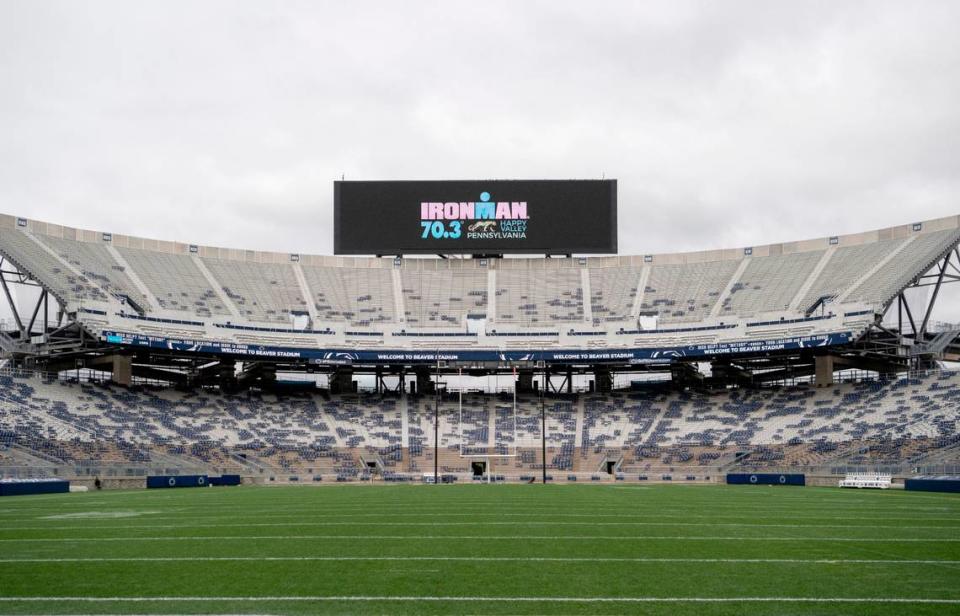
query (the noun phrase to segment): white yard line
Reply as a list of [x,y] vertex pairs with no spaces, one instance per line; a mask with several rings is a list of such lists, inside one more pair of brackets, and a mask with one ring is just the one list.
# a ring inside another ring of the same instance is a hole
[[220,602],[462,602],[536,602],[559,603],[853,603],[876,604],[960,604],[960,599],[946,599],[891,597],[646,597],[605,597],[533,596],[513,597],[491,596],[373,596],[346,595],[342,596],[254,596],[140,597],[122,596],[114,597],[62,596],[0,597],[0,602],[7,603],[30,602],[78,602],[87,603]]
[[[407,527],[465,526],[470,527],[495,526],[518,527],[580,526],[591,527],[645,526],[710,527],[779,528],[803,529],[808,528],[840,528],[863,529],[863,524],[798,524],[675,522],[635,522],[631,521],[607,522],[585,521],[581,522],[561,521],[474,521],[452,522],[402,522],[380,521],[373,522],[353,521],[322,521],[320,522],[265,522],[201,524],[114,524],[99,526],[92,525],[50,526],[5,526],[0,528],[0,532],[29,530],[44,531],[57,530],[66,531],[89,530],[94,531],[106,529],[114,530],[135,529],[179,529],[206,528],[212,526],[219,528],[293,527],[358,526],[367,526],[380,527],[384,526]],[[868,529],[897,529],[960,530],[960,525],[879,525],[871,524]]]
[[677,540],[708,541],[808,541],[870,543],[959,543],[960,538],[902,538],[880,537],[861,538],[841,537],[700,536],[610,535],[338,535],[330,534],[325,535],[201,536],[161,536],[115,537],[49,538],[10,538],[0,539],[0,543],[45,543],[162,541],[297,540],[319,539],[330,540],[505,540],[513,541],[524,540],[597,540],[620,541]]
[[[864,529],[863,525],[843,524],[753,524],[746,522],[562,522],[555,521],[520,522],[491,522],[487,521],[475,522],[361,522],[352,521],[348,522],[249,522],[214,524],[115,524],[100,526],[79,525],[69,526],[4,526],[0,532],[30,530],[87,530],[91,531],[137,529],[169,529],[207,528],[214,526],[218,528],[271,528],[287,526],[297,528],[307,526],[397,526],[401,527],[438,526],[584,526],[588,527],[605,526],[666,526],[760,528],[849,528]],[[877,524],[870,524],[870,529],[881,528],[899,530],[960,530],[960,526],[905,526]]]
[[[686,518],[711,520],[728,518],[743,519],[743,515],[686,515],[686,512],[661,510],[657,513],[646,514],[633,512],[620,514],[606,512],[602,513],[546,513],[533,511],[522,513],[513,512],[472,510],[467,514],[461,508],[455,511],[445,512],[434,510],[422,512],[412,512],[408,508],[403,512],[391,513],[391,517],[413,517],[417,518],[432,517],[465,517],[474,518],[486,515],[504,517],[536,518],[538,522],[555,518],[613,518],[619,520],[654,518],[662,518],[683,514]],[[202,519],[207,523],[211,524],[218,520],[233,520],[249,518],[257,520],[268,519],[287,519],[300,520],[306,515],[317,517],[335,517],[327,515],[318,515],[318,511],[306,511],[302,513],[268,514],[256,514],[245,510],[229,515],[200,515],[186,514],[175,516],[162,516],[150,515],[149,520],[182,520],[186,517],[193,519]],[[847,520],[856,521],[858,527],[863,527],[862,522],[871,521],[892,521],[890,520],[960,522],[960,513],[952,517],[904,516],[862,516],[858,515],[840,516],[813,515],[797,516],[776,515],[779,519],[794,520]],[[110,527],[123,527],[122,520],[131,518],[106,519],[92,517],[84,520],[84,527],[99,528],[89,522],[101,522],[108,523]],[[368,508],[364,512],[347,513],[342,517],[357,518],[383,518],[383,513],[370,513]],[[63,518],[40,517],[33,521],[64,522]],[[946,524],[943,528],[958,528]],[[4,524],[2,528],[12,528]],[[290,522],[291,526],[298,522]],[[747,526],[757,525],[746,523]]]
[[803,564],[824,565],[849,564],[939,565],[960,565],[960,560],[870,559],[788,559],[712,558],[572,557],[472,557],[438,556],[399,557],[381,556],[277,556],[273,557],[257,556],[241,556],[211,557],[199,556],[192,557],[68,557],[0,559],[0,563],[85,563],[108,562],[190,562],[274,561],[285,562],[310,561],[364,561],[413,562],[422,561],[489,562],[525,562],[648,563],[693,563],[746,564]]
[[[919,513],[927,513],[960,512],[956,507],[930,507],[903,505],[884,506],[878,503],[864,503],[850,504],[827,499],[806,499],[801,502],[830,505],[833,510],[854,513],[862,512],[878,513],[886,511],[907,511]],[[368,511],[372,507],[394,506],[396,502],[371,502],[366,504],[346,507],[310,507],[308,503],[303,503],[303,507],[292,507],[288,509],[293,513],[316,514],[347,514]],[[531,507],[515,502],[505,503],[503,509],[515,509],[517,514],[540,513],[535,501],[531,501]],[[48,512],[49,508],[33,507],[0,510],[0,516],[14,516],[32,512]],[[463,508],[458,506],[457,508],[410,508],[407,510],[417,513],[463,513]],[[631,515],[644,510],[644,502],[638,502],[637,507],[628,509],[606,509],[609,515]],[[716,511],[730,510],[736,513],[743,513],[743,505],[716,503],[711,503],[712,509]],[[178,511],[192,515],[202,515],[209,507],[189,507],[178,507]],[[583,511],[586,516],[600,513],[596,507],[584,507],[572,506],[565,510],[569,512]],[[244,512],[251,515],[268,514],[275,511],[275,508],[245,508]],[[764,511],[796,512],[796,508],[788,506],[778,507],[771,507],[764,501]],[[490,507],[490,501],[465,501],[462,506],[473,506]],[[77,509],[87,510],[102,504],[86,503],[76,503]],[[654,509],[659,512],[665,507],[661,505]],[[150,502],[143,505],[158,505]],[[677,508],[670,511],[681,511]],[[227,502],[216,501],[222,504]]]

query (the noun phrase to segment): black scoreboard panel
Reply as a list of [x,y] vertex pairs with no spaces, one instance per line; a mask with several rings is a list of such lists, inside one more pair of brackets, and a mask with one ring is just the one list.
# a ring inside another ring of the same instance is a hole
[[461,181],[338,181],[334,183],[334,253],[347,255],[432,254],[615,254],[617,250],[617,180],[465,180]]

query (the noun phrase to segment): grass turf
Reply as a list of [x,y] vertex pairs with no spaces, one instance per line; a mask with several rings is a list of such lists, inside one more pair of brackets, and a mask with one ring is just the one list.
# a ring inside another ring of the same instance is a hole
[[[945,494],[748,486],[515,485],[357,486],[205,488],[0,498],[0,614],[376,613],[569,614],[960,614],[960,496]],[[84,601],[78,598],[135,599]],[[878,598],[906,602],[871,602]]]

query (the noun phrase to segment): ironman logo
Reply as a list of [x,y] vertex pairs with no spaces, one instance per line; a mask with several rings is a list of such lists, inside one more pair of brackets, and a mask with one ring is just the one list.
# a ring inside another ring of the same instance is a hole
[[457,202],[421,202],[421,239],[457,239],[464,237],[471,239],[526,239],[527,225],[529,219],[526,201],[509,201],[493,202],[489,192],[484,191],[480,195],[479,201]]

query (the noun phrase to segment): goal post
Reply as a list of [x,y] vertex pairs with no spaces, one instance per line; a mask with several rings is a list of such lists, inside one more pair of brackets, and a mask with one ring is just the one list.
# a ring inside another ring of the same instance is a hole
[[[458,374],[460,378],[458,405],[457,439],[460,458],[485,460],[487,480],[489,484],[492,480],[491,459],[518,457],[517,420],[517,399],[516,388],[514,388],[511,407],[506,422],[499,421],[499,405],[495,403],[492,410],[485,407],[486,413],[478,413],[472,408],[464,409],[462,367]],[[486,427],[479,423],[485,421]],[[487,438],[479,438],[483,435]]]

